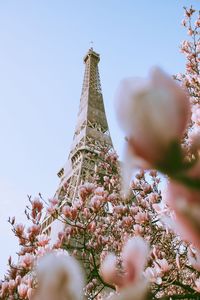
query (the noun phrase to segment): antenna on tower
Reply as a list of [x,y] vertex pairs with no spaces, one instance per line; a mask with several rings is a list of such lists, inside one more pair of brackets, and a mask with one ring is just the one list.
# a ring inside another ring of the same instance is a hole
[[92,41],[90,41],[90,49],[93,50],[94,42]]

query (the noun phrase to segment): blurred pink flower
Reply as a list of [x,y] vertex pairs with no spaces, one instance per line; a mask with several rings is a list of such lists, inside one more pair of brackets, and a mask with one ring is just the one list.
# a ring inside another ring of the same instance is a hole
[[144,275],[147,280],[153,283],[155,283],[159,285],[162,283],[162,279],[160,275],[161,275],[156,268],[150,267],[149,267],[144,271]]
[[140,225],[139,224],[135,224],[133,227],[135,235],[142,235],[143,231],[144,233],[144,228]]
[[34,255],[27,253],[23,256],[21,256],[20,263],[21,267],[28,269],[31,269],[33,266],[35,257],[34,259]]
[[193,268],[197,270],[199,273],[200,271],[200,251],[199,251],[196,249],[190,246],[188,249],[188,260],[190,264],[191,264]]
[[139,212],[135,215],[135,216],[134,218],[136,223],[142,224],[148,221],[149,219],[148,213],[146,212],[141,212],[143,211]]
[[110,284],[117,286],[117,290],[123,291],[127,288],[131,286],[137,285],[140,281],[146,263],[147,257],[149,253],[149,248],[146,242],[140,237],[133,237],[128,240],[124,246],[121,254],[122,266],[122,271],[119,270],[117,266],[117,257],[113,254],[108,254],[103,261],[101,265],[101,273],[104,280]]
[[198,278],[195,282],[195,290],[200,293],[200,278]]
[[17,291],[18,289],[18,293],[20,297],[20,298],[25,299],[26,299],[28,290],[28,286],[26,284],[22,283],[18,286]]
[[154,264],[157,271],[159,273],[163,274],[167,272],[171,269],[171,267],[165,258],[161,258],[163,259],[157,259]]
[[25,227],[24,225],[20,223],[21,224],[16,224],[14,227],[15,232],[18,237],[19,235],[19,237],[23,235]]
[[192,116],[192,121],[198,125],[200,126],[200,105],[196,106],[198,105],[194,106]]
[[50,239],[47,235],[43,234],[39,235],[37,238],[38,242],[38,246],[43,246],[48,245],[48,244],[50,240]]
[[101,265],[100,271],[101,269],[101,274],[105,282],[109,283],[110,285],[114,285],[118,287],[121,287],[122,283],[122,276],[118,273],[117,266],[117,259],[115,255],[111,253],[109,253],[104,259]]
[[174,182],[170,182],[166,191],[163,197],[164,201],[168,204],[170,208],[174,210],[176,218],[176,227],[177,231],[181,236],[182,238],[191,243],[200,250],[200,192],[194,189],[190,189],[180,184]]
[[142,166],[146,167],[142,160],[146,161],[150,165],[154,166],[163,161],[172,143],[180,140],[187,126],[190,112],[189,100],[185,92],[174,81],[158,68],[155,68],[150,74],[149,79],[135,78],[130,78],[122,81],[117,94],[116,104],[116,108],[119,121],[127,136],[130,152],[141,159],[139,162]]
[[35,210],[33,211],[37,210],[37,212],[41,212],[43,208],[43,204],[41,200],[39,198],[35,198],[35,199],[31,201],[32,206],[32,210]]
[[68,255],[67,251],[60,251],[56,250],[44,256],[39,260],[36,272],[37,272],[37,279],[39,283],[38,291],[37,289],[36,293],[36,297],[34,297],[34,300],[54,300],[56,299],[63,300],[67,299],[72,300],[83,300],[83,277],[82,272],[79,265],[76,260],[72,257]]
[[125,273],[125,280],[127,283],[131,282],[133,283],[137,281],[141,278],[142,273],[146,263],[147,257],[149,253],[149,248],[147,244],[142,237],[135,237],[128,240],[124,247],[121,255],[122,259],[122,263]]

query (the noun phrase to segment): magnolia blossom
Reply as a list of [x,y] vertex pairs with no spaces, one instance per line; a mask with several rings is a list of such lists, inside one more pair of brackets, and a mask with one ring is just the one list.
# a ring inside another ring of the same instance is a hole
[[198,278],[195,282],[195,287],[196,291],[200,293],[200,278]]
[[199,251],[192,247],[189,247],[188,252],[188,258],[189,262],[192,266],[194,268],[198,271],[200,272],[200,251]]
[[171,267],[165,258],[161,258],[163,259],[157,259],[154,264],[156,269],[158,273],[163,274],[164,274],[170,270],[171,268]]
[[135,237],[128,240],[123,249],[121,254],[122,258],[122,264],[124,269],[126,273],[125,277],[128,282],[135,282],[139,280],[143,271],[147,258],[149,251],[149,249],[147,243],[140,237]]
[[153,268],[149,267],[145,270],[144,274],[145,278],[150,282],[155,283],[159,285],[162,284],[162,280],[161,275],[158,269],[151,267]]
[[180,184],[174,182],[170,182],[164,195],[164,200],[175,212],[177,228],[177,232],[187,241],[192,243],[196,247],[200,250],[200,201],[199,203],[200,196],[200,192],[194,189],[190,189]]
[[140,237],[135,237],[129,239],[124,246],[121,255],[123,274],[119,271],[117,266],[118,264],[117,257],[113,254],[108,254],[102,263],[101,268],[101,273],[105,281],[112,285],[116,285],[118,292],[120,289],[120,296],[115,299],[133,299],[138,295],[139,299],[143,296],[146,291],[146,282],[142,280],[142,275],[149,251],[147,243]]
[[114,284],[120,287],[122,283],[121,280],[122,278],[119,273],[118,275],[117,268],[117,259],[115,255],[111,253],[109,253],[104,259],[102,264],[101,265],[101,273],[105,281],[110,284]]
[[34,255],[27,253],[23,256],[21,256],[20,263],[21,267],[25,268],[30,269],[33,267],[34,263]]
[[22,283],[22,285],[21,283],[18,287],[18,293],[20,297],[20,298],[25,299],[26,299],[28,290],[28,286],[27,285]]
[[131,153],[136,157],[140,158],[139,165],[142,163],[142,160],[146,161],[149,165],[153,165],[155,166],[162,163],[171,147],[172,143],[180,142],[180,140],[186,128],[190,111],[188,98],[182,88],[177,85],[172,79],[159,69],[154,69],[150,74],[149,78],[145,79],[140,78],[126,79],[122,81],[117,94],[116,104],[118,119],[128,138],[128,145]]
[[62,300],[68,299],[69,300],[79,300],[83,299],[83,277],[82,272],[79,265],[73,257],[69,256],[67,252],[63,251],[53,251],[40,259],[36,270],[38,283],[39,284],[38,289],[36,292],[36,298],[33,300],[53,300],[57,299]]
[[192,117],[192,121],[198,125],[199,127],[200,125],[200,105],[196,106],[198,105],[196,105],[193,110]]

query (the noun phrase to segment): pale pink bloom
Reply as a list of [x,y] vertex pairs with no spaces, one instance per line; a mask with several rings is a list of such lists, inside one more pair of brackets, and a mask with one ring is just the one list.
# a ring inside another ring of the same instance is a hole
[[10,279],[8,283],[9,285],[9,291],[11,292],[15,289],[16,285],[16,284],[15,280],[11,279],[11,281]]
[[196,105],[193,110],[192,117],[192,121],[195,123],[200,126],[200,105],[196,106],[198,105]]
[[104,182],[109,183],[110,182],[110,178],[108,176],[104,176],[103,178]]
[[108,197],[108,201],[111,202],[112,202],[118,199],[119,197],[120,196],[116,193],[111,193]]
[[157,177],[158,173],[157,170],[150,170],[149,175],[152,177]]
[[164,72],[157,68],[152,71],[148,79],[137,78],[133,79],[125,79],[121,84],[119,88],[116,102],[118,118],[127,136],[130,149],[130,151],[133,151],[133,156],[137,156],[146,161],[151,165],[155,165],[165,160],[165,157],[172,143],[181,139],[188,123],[188,120],[190,111],[189,100],[182,88],[177,85],[172,78],[168,77]]
[[184,20],[186,19],[182,20],[181,24],[184,26],[186,26],[186,20]]
[[95,232],[96,228],[96,223],[93,221],[89,223],[87,227],[90,232]]
[[21,256],[20,261],[21,268],[22,267],[27,269],[31,269],[33,266],[35,257],[34,259],[34,256],[31,254],[27,253],[23,256]]
[[86,218],[89,217],[90,213],[90,211],[86,206],[83,210],[83,213]]
[[59,204],[59,200],[56,198],[51,198],[53,199],[49,199],[49,203],[50,203],[52,207],[53,205],[53,207],[58,205]]
[[52,250],[49,246],[45,245],[47,246],[38,247],[36,250],[36,255],[37,257],[41,257],[48,253]]
[[143,211],[139,212],[135,215],[135,216],[134,218],[136,223],[142,224],[148,221],[149,220],[149,216],[147,212],[141,212]]
[[37,210],[37,212],[41,212],[43,208],[43,204],[41,200],[38,198],[34,198],[36,199],[32,200],[31,205],[32,203],[32,210]]
[[33,225],[28,228],[28,230],[27,230],[30,235],[35,235],[39,234],[41,229],[40,225],[33,224]]
[[28,299],[30,300],[34,300],[34,298],[33,297],[35,292],[33,288],[28,288],[27,295]]
[[153,205],[153,203],[157,203],[160,197],[157,193],[151,193],[148,197],[148,198],[151,204],[152,203]]
[[187,31],[188,35],[192,36],[194,32],[191,28]]
[[142,186],[144,193],[147,194],[150,192],[151,192],[152,188],[150,184],[146,183],[143,183]]
[[43,246],[48,245],[48,244],[50,240],[50,239],[47,235],[43,234],[39,235],[37,238],[38,242],[38,246]]
[[16,224],[14,227],[15,232],[17,236],[22,236],[24,232],[25,226],[24,225],[20,223],[21,224]]
[[17,275],[15,279],[16,285],[19,285],[21,283],[21,279],[22,279],[20,275]]
[[134,283],[138,281],[140,279],[146,263],[147,257],[149,253],[149,248],[146,242],[142,238],[138,236],[139,237],[134,237],[129,239],[125,245],[121,254],[123,267],[125,271],[125,281],[130,283],[130,282]]
[[64,207],[63,205],[62,212],[66,218],[67,217],[70,218],[71,216],[71,207],[67,205],[65,205]]
[[195,21],[195,26],[200,27],[200,18]]
[[154,259],[158,259],[160,253],[158,248],[154,246],[153,245],[152,252],[151,254]]
[[36,294],[36,300],[54,300],[56,299],[63,300],[67,299],[72,300],[83,300],[83,277],[82,272],[79,265],[76,260],[72,257],[68,255],[67,251],[54,251],[44,256],[39,260],[38,265],[36,270],[37,274],[37,279],[39,283],[38,291],[37,289]]
[[113,211],[117,213],[118,214],[122,214],[124,210],[124,206],[122,205],[116,205],[115,207],[114,205]]
[[17,290],[18,288],[18,293],[20,297],[20,298],[25,299],[26,299],[27,295],[28,287],[26,284],[22,283],[18,286]]
[[94,191],[95,195],[104,196],[105,195],[105,191],[103,187],[97,187]]
[[190,148],[193,154],[194,152],[194,154],[198,153],[199,150],[200,152],[200,126],[193,126],[193,128],[189,131],[188,136],[188,140],[190,144]]
[[163,209],[162,208],[160,204],[156,203],[155,202],[152,206],[153,208],[157,214],[161,214]]
[[167,272],[171,269],[171,266],[170,266],[165,258],[161,258],[163,259],[158,259],[154,262],[155,268],[159,274],[160,273],[163,274]]
[[28,274],[24,277],[22,281],[25,281],[22,283],[26,283],[30,289],[31,286],[32,288],[33,282],[33,278],[31,273]]
[[79,194],[82,199],[85,200],[86,198],[87,197],[94,191],[95,187],[96,186],[92,183],[86,182],[84,184],[79,187]]
[[200,278],[198,278],[195,282],[195,290],[200,293]]
[[136,215],[139,211],[139,207],[137,206],[131,206],[130,209],[130,211],[132,215]]
[[80,209],[82,207],[83,203],[83,201],[79,199],[76,199],[73,204],[73,208],[78,209]]
[[[117,289],[123,292],[127,290],[132,285],[136,286],[141,283],[140,279],[141,279],[144,267],[146,263],[147,257],[149,250],[147,245],[145,241],[140,237],[133,237],[127,241],[123,248],[121,255],[123,273],[120,272],[117,267],[117,257],[113,254],[108,254],[104,259],[101,265],[101,273],[104,280],[111,285],[115,285]],[[144,291],[146,288],[146,282],[145,285],[142,279],[142,281]]]
[[158,215],[161,216],[169,215],[170,212],[168,207],[164,205],[163,204],[163,203],[156,203],[152,205],[153,208]]
[[152,268],[148,267],[144,272],[144,275],[147,280],[153,283],[156,283],[160,285],[162,282],[162,277],[161,279],[160,274],[156,268]]
[[179,270],[180,268],[181,270],[180,257],[178,253],[177,252],[176,257],[176,264]]
[[124,216],[122,220],[123,227],[124,226],[128,226],[129,227],[133,224],[133,220],[132,217],[128,216]]
[[144,233],[144,228],[140,225],[139,224],[135,224],[133,227],[135,235],[142,235],[143,231]]
[[174,182],[170,182],[166,191],[163,197],[164,201],[174,210],[176,218],[177,231],[182,237],[184,239],[191,243],[200,250],[200,201],[199,203],[200,196],[200,192],[196,189],[190,189],[180,184]]
[[118,272],[117,267],[117,259],[115,255],[111,253],[107,254],[102,263],[100,268],[101,274],[105,282],[106,282],[112,285],[117,285],[115,286],[121,287],[122,283],[122,278]]
[[98,210],[101,206],[103,203],[105,199],[102,195],[96,194],[91,198],[90,203],[90,204],[94,209]]
[[47,209],[47,213],[50,215],[54,215],[56,213],[57,209],[56,207],[51,205],[51,207],[50,205]]
[[78,211],[76,207],[72,207],[71,210],[71,219],[74,220],[76,219]]
[[1,291],[1,295],[2,297],[6,295],[5,294],[8,292],[9,284],[9,283],[5,281],[5,282],[2,283]]
[[200,156],[198,160],[196,163],[188,172],[189,173],[187,173],[190,178],[195,179],[199,179],[200,181]]
[[188,249],[188,258],[189,262],[192,266],[195,269],[200,272],[200,251],[199,251],[196,249],[190,246]]

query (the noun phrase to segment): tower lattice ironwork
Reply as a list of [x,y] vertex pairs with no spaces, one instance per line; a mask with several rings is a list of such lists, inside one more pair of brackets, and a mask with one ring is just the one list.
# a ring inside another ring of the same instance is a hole
[[[60,179],[60,183],[55,195],[59,199],[61,208],[66,202],[73,202],[78,196],[78,188],[81,182],[89,181],[93,175],[95,169],[98,165],[98,155],[101,148],[106,146],[111,150],[113,147],[111,137],[109,131],[104,105],[99,74],[98,65],[100,58],[99,54],[93,51],[91,47],[84,58],[85,68],[83,83],[80,101],[78,116],[73,140],[67,162],[65,166],[57,173]],[[50,234],[53,218],[50,216],[44,219],[42,226],[44,232]],[[95,154],[96,159],[91,159],[91,153]]]

